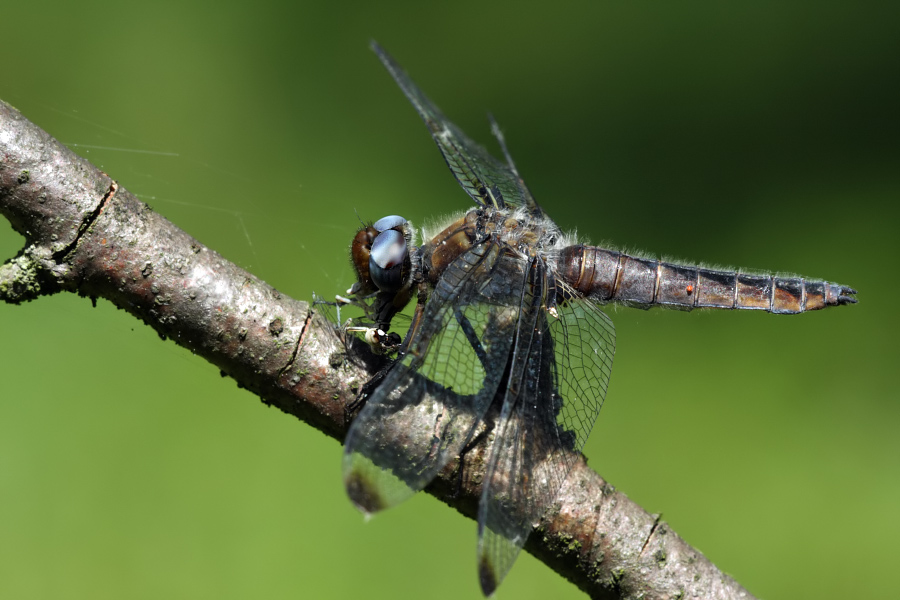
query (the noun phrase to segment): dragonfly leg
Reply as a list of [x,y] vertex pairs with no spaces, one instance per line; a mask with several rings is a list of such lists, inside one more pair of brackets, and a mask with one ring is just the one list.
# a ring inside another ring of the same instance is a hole
[[489,371],[486,353],[469,319],[464,315],[459,307],[454,307],[454,313],[455,317],[474,352],[475,352],[485,371]]

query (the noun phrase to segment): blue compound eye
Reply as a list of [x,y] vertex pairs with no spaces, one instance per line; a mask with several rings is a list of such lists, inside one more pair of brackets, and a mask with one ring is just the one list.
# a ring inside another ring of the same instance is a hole
[[379,233],[405,224],[408,222],[402,216],[392,215],[381,218],[372,225]]
[[[408,257],[407,245],[403,234],[393,229],[388,229],[377,236],[371,246],[369,265],[369,274],[373,283],[382,291],[389,292],[399,291],[404,285],[404,265]],[[379,223],[388,219],[402,219],[399,217],[386,217],[374,225],[377,229]]]

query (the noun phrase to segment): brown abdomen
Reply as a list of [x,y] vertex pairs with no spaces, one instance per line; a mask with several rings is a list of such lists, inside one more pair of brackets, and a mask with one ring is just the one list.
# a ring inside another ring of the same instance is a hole
[[614,302],[645,308],[658,305],[684,309],[701,308],[751,309],[781,314],[794,314],[857,301],[852,295],[857,293],[854,289],[829,282],[764,275],[753,275],[730,271],[716,271],[695,266],[673,264],[652,259],[638,258],[614,251],[591,246],[578,245],[564,248],[561,254],[559,267],[566,282],[580,293],[602,302]]

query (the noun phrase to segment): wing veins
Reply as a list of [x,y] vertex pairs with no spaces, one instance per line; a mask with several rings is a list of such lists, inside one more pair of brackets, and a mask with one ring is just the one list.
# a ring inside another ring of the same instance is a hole
[[[508,261],[496,243],[488,242],[473,248],[450,265],[427,303],[423,323],[405,356],[397,361],[354,421],[348,434],[344,456],[344,478],[349,496],[363,511],[372,512],[395,505],[426,486],[448,462],[456,457],[473,436],[498,389],[513,335],[502,330],[502,313],[509,306],[481,296],[481,280]],[[479,337],[471,322],[476,317],[482,332],[479,345],[468,350],[483,375],[480,388],[466,389],[466,376],[446,369],[442,354]],[[447,318],[451,322],[459,316],[463,317],[456,328],[447,328]],[[465,313],[457,304],[466,301]]]

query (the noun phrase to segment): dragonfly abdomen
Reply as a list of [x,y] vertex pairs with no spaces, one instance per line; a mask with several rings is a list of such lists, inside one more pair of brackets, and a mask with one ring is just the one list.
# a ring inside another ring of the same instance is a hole
[[696,266],[675,264],[652,259],[634,257],[620,252],[591,246],[577,245],[564,248],[560,256],[560,269],[566,282],[580,293],[603,302],[615,302],[638,307],[665,306],[690,310],[696,308],[752,309],[781,314],[794,314],[858,301],[852,296],[857,290],[837,284],[801,278],[741,273],[737,271],[717,271]]

